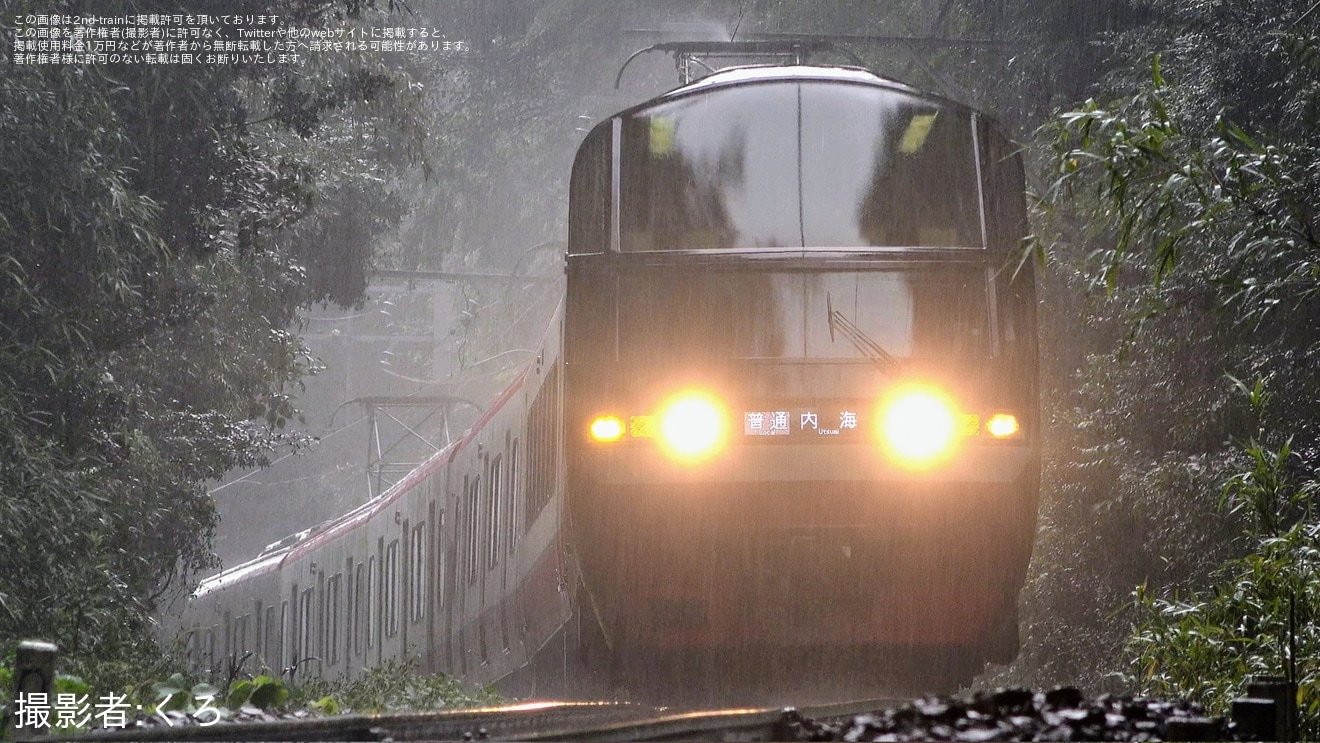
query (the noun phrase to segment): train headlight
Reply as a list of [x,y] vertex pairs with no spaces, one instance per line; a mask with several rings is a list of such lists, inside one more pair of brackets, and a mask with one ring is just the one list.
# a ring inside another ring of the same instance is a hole
[[1005,438],[1013,436],[1019,433],[1020,426],[1015,416],[1005,413],[998,413],[989,417],[986,423],[986,431],[992,436],[996,438]]
[[932,464],[952,452],[959,437],[959,414],[949,398],[935,389],[922,386],[913,386],[897,390],[886,399],[882,407],[880,419],[880,436],[885,448],[901,463],[918,467]]
[[675,395],[662,405],[659,415],[659,438],[664,448],[669,455],[683,462],[693,463],[706,459],[722,449],[727,438],[728,426],[728,417],[724,407],[717,398],[710,394],[699,390],[688,390]]
[[595,418],[589,424],[589,435],[594,441],[606,443],[618,441],[624,436],[624,426],[622,421],[618,416],[610,415],[603,415]]

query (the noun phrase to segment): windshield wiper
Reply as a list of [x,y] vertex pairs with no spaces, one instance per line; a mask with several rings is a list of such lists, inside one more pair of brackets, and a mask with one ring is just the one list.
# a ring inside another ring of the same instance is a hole
[[892,373],[899,365],[899,360],[888,352],[842,313],[833,309],[831,296],[827,292],[827,320],[831,341],[835,341],[836,326],[839,331],[863,356],[872,360],[886,373]]

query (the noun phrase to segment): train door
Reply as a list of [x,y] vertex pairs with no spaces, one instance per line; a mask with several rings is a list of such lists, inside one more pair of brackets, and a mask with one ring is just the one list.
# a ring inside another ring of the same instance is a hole
[[460,533],[457,540],[460,544],[458,551],[458,560],[455,581],[455,597],[457,604],[455,611],[458,625],[458,647],[459,661],[457,665],[461,676],[466,677],[468,673],[467,618],[468,593],[471,582],[468,577],[474,568],[470,555],[475,542],[476,490],[479,484],[479,479],[465,473],[463,483],[463,489],[460,495],[458,520]]
[[296,674],[299,667],[299,659],[298,649],[300,641],[298,631],[297,612],[299,592],[299,583],[293,583],[290,588],[289,596],[283,618],[285,622],[285,634],[286,668],[293,669],[289,672],[291,679]]
[[487,495],[488,501],[485,508],[486,524],[485,534],[484,569],[488,581],[486,590],[494,593],[486,598],[488,602],[495,602],[490,607],[482,626],[489,626],[489,632],[495,635],[486,637],[488,653],[502,631],[504,612],[504,580],[500,569],[502,562],[499,558],[499,527],[503,502],[503,453],[489,457]]
[[[439,612],[438,599],[440,592],[437,569],[439,560],[438,541],[432,540],[426,565],[418,568],[426,571],[426,577],[423,582],[435,587],[436,601],[431,601],[425,619],[426,659],[428,673],[435,673],[440,670],[440,658],[437,637],[436,625]],[[436,475],[429,482],[427,488],[427,523],[432,524],[432,532],[438,535],[441,530],[437,518],[437,493],[440,489],[440,475]]]
[[254,600],[253,625],[253,646],[252,655],[254,662],[254,667],[259,669],[265,653],[264,642],[265,637],[264,628],[264,603],[259,599]]
[[455,604],[459,595],[457,584],[458,567],[457,558],[458,550],[457,546],[458,502],[446,488],[447,498],[446,502],[454,504],[454,527],[448,523],[445,510],[441,510],[438,537],[440,541],[440,591],[439,602],[443,610],[443,633],[446,657],[446,673],[453,675],[458,667],[458,659],[454,656],[457,645],[454,628]]
[[345,559],[345,581],[344,648],[344,675],[351,678],[353,671],[353,663],[357,649],[360,645],[359,636],[359,614],[360,592],[359,584],[361,563],[356,563],[351,555]]
[[384,594],[384,582],[380,577],[384,562],[385,540],[383,536],[378,538],[376,548],[376,554],[370,558],[372,564],[368,572],[370,581],[376,585],[369,587],[371,602],[368,636],[369,648],[374,644],[374,658],[373,665],[377,667],[381,666],[383,662],[383,649],[382,622]]
[[489,550],[489,545],[484,538],[489,517],[487,505],[491,499],[494,478],[491,472],[491,459],[488,450],[479,460],[485,483],[484,489],[478,487],[478,502],[473,520],[478,524],[477,537],[474,541],[473,557],[477,583],[478,607],[475,617],[477,625],[481,666],[487,666],[489,661],[487,630],[486,626],[487,600],[486,592],[489,567],[486,563],[486,551],[480,548],[484,546]]
[[282,600],[279,617],[279,626],[277,644],[278,652],[276,656],[278,666],[276,670],[282,674],[284,670],[292,665],[288,661],[291,654],[289,650],[291,646],[289,608],[290,604],[289,600]]
[[505,441],[505,452],[508,458],[507,469],[502,478],[502,493],[500,509],[500,519],[496,526],[496,544],[497,558],[502,567],[500,626],[502,652],[507,654],[511,651],[510,632],[510,615],[515,613],[509,609],[513,600],[511,585],[516,589],[517,575],[510,576],[517,568],[513,559],[512,536],[513,530],[511,526],[513,519],[515,498],[516,446],[516,439],[506,430]]
[[227,610],[223,614],[222,655],[222,663],[220,671],[227,674],[232,663],[233,654],[233,625],[232,612]]
[[[517,476],[517,437],[513,437],[508,448],[508,481],[506,505],[504,509],[504,572],[506,601],[510,606],[504,619],[504,648],[511,648],[511,638],[517,630],[515,623],[519,623],[519,601],[521,594],[519,583],[519,566],[517,562],[517,512],[519,512],[519,476]],[[508,584],[511,580],[513,584],[512,592]]]
[[448,554],[445,489],[437,475],[430,512],[433,528],[431,578],[434,589],[434,596],[431,605],[433,609],[428,619],[429,640],[431,644],[433,670],[452,674],[448,610],[449,596],[447,581]]
[[412,536],[409,519],[403,519],[401,527],[400,546],[396,547],[396,553],[394,557],[395,570],[394,583],[394,626],[398,634],[398,657],[409,657],[408,634],[412,610],[411,603],[413,599],[410,590],[403,590],[411,587],[411,577],[413,573]]

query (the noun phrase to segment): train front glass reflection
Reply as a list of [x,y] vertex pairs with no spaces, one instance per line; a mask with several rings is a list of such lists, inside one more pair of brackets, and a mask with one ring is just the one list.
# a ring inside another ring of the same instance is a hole
[[838,325],[845,321],[894,359],[975,359],[989,356],[986,272],[980,268],[927,266],[920,271],[886,270],[855,272],[769,272],[709,271],[679,274],[651,271],[620,276],[619,345],[622,360],[639,361],[679,358],[816,359],[846,360],[875,358],[863,343],[852,342]]

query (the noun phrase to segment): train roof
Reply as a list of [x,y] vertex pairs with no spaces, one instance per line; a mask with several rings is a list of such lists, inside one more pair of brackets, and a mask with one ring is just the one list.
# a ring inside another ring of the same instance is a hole
[[201,579],[192,594],[192,598],[196,599],[249,578],[275,569],[287,554],[289,547],[285,547],[274,551],[265,551],[257,557],[208,577]]
[[941,95],[921,90],[901,81],[874,73],[862,67],[814,65],[750,65],[724,68],[698,80],[670,90],[660,95],[613,114],[596,125],[603,126],[613,119],[631,116],[650,108],[678,98],[724,88],[762,83],[787,81],[837,83],[869,86],[927,99],[940,105],[971,111],[966,105]]
[[711,88],[758,82],[787,80],[841,82],[885,87],[917,95],[928,95],[921,91],[900,81],[878,75],[861,67],[846,66],[792,65],[755,65],[725,68],[693,82],[660,95],[661,100]]
[[341,535],[362,524],[391,504],[426,477],[447,464],[458,450],[468,443],[491,413],[521,386],[524,374],[520,374],[476,424],[457,440],[430,456],[397,483],[373,498],[346,513],[295,533],[267,546],[258,557],[200,580],[193,594],[195,599],[280,567],[286,559],[294,557],[310,544],[319,543]]

